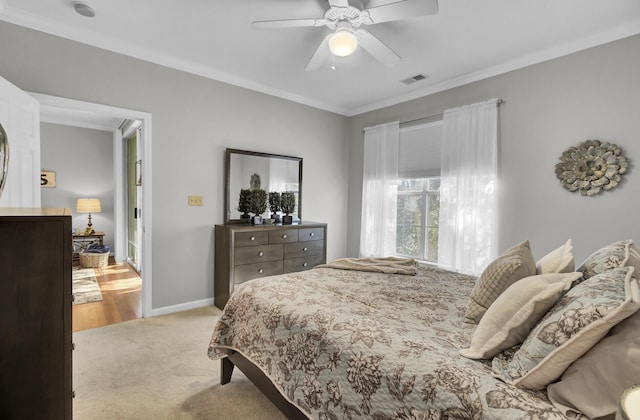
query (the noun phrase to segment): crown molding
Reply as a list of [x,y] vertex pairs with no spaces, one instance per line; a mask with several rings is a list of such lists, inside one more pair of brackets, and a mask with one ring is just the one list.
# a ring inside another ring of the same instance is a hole
[[77,42],[82,39],[82,43],[113,52],[231,85],[261,93],[344,116],[350,117],[419,98],[536,64],[638,34],[640,33],[640,19],[624,25],[575,41],[525,55],[509,62],[446,80],[410,93],[389,98],[359,107],[343,107],[277,89],[204,66],[198,63],[179,59],[144,48],[140,48],[111,37],[105,37],[89,32],[75,30],[68,26],[64,26],[53,20],[42,19],[7,6],[5,0],[0,0],[0,20]]
[[640,18],[632,23],[593,35],[576,41],[533,53],[524,55],[512,61],[450,79],[417,91],[373,103],[369,105],[353,109],[345,116],[350,117],[423,97],[509,72],[571,54],[608,43],[636,35],[640,33]]
[[109,37],[102,36],[86,31],[79,31],[67,26],[62,25],[53,20],[45,20],[9,7],[0,13],[0,20],[41,32],[130,57],[221,82],[305,105],[337,114],[344,115],[348,114],[348,109],[337,106],[274,88],[213,69],[186,60],[182,60],[144,48],[135,47],[131,44]]

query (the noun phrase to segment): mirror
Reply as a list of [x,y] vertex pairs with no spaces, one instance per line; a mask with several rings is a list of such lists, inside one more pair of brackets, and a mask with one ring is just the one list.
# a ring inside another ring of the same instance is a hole
[[[292,214],[294,221],[301,219],[302,164],[302,158],[296,157],[232,149],[226,148],[225,198],[225,223],[239,223],[243,222],[238,206],[239,198],[241,189],[252,189],[257,188],[264,189],[267,193],[276,192],[293,191],[296,198],[295,210]],[[267,211],[262,215],[267,218],[272,214],[267,206]]]

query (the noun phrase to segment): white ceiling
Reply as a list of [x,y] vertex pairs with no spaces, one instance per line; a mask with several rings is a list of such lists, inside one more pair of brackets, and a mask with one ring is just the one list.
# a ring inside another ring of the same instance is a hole
[[[434,15],[368,26],[368,30],[399,54],[403,60],[390,70],[360,49],[352,56],[335,59],[336,70],[331,69],[331,58],[318,70],[311,72],[303,70],[329,28],[253,29],[252,21],[277,19],[320,18],[329,4],[324,0],[84,0],[97,11],[95,17],[87,18],[75,13],[71,0],[0,0],[0,19],[9,22],[207,77],[349,116],[401,102],[625,37],[640,33],[640,0],[440,0],[439,12]],[[420,73],[430,76],[425,80],[408,85],[400,81]],[[363,0],[365,6],[371,2],[386,3],[398,0]]]

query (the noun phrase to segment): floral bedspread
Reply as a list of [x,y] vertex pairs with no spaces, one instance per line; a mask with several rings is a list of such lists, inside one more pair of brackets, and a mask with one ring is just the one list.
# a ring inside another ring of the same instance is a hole
[[287,398],[313,419],[562,419],[566,418],[551,405],[544,391],[530,391],[514,388],[491,376],[491,361],[475,361],[459,356],[458,350],[468,346],[475,325],[463,323],[468,297],[474,283],[473,277],[437,269],[420,267],[416,276],[396,275],[324,268],[249,281],[238,287],[227,304],[215,328],[208,351],[210,359],[223,358],[228,350],[238,351],[262,369]]

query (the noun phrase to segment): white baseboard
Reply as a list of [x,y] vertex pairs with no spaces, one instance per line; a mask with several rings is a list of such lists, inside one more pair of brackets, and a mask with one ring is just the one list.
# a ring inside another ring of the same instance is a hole
[[207,306],[211,306],[215,303],[213,298],[206,299],[195,301],[174,305],[158,308],[152,309],[150,313],[150,317],[173,313],[202,307]]

